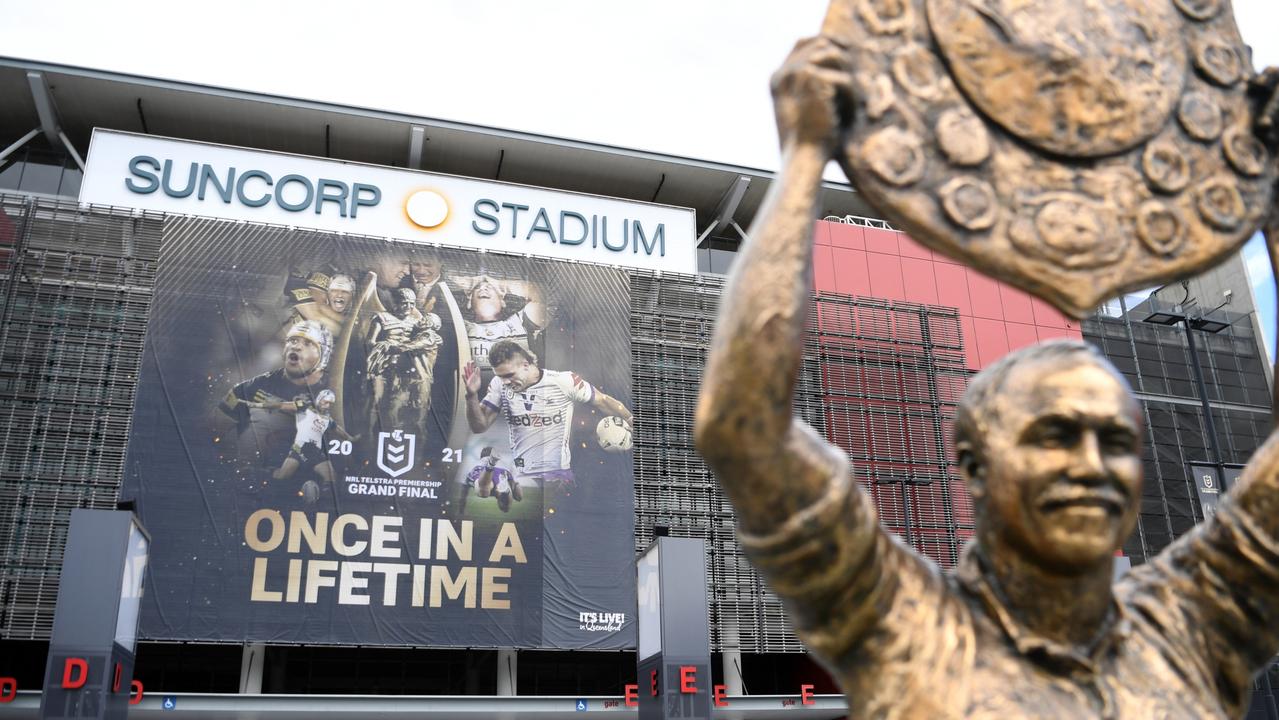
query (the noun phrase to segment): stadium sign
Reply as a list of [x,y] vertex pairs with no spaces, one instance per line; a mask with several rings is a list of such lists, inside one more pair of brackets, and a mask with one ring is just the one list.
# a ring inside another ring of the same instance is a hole
[[438,174],[95,129],[79,198],[79,202],[306,228],[482,250],[681,273],[696,273],[694,211],[688,209]]

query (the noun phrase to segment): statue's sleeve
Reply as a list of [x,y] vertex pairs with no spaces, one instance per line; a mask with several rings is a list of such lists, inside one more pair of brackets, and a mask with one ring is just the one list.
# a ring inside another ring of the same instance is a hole
[[[1279,539],[1237,496],[1225,495],[1215,516],[1175,542],[1148,565],[1134,569],[1122,584],[1132,587],[1131,602],[1145,618],[1161,630],[1185,672],[1197,675],[1226,701],[1239,707],[1251,686],[1251,678],[1279,649]],[[1254,492],[1262,488],[1245,488]]]
[[874,652],[862,647],[872,635],[882,640],[913,632],[918,640],[940,626],[935,622],[913,630],[908,626],[920,619],[916,611],[927,613],[940,607],[945,589],[938,570],[905,547],[880,527],[872,501],[845,472],[832,478],[827,492],[820,500],[790,517],[769,535],[759,536],[739,531],[739,539],[744,551],[787,605],[797,633],[809,649],[838,667],[846,666],[852,657],[873,661]]

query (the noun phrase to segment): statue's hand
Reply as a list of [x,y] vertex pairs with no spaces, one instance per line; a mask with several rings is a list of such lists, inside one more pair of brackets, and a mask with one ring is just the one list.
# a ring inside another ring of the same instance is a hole
[[[1272,162],[1279,164],[1279,67],[1270,67],[1258,74],[1251,80],[1248,91],[1252,103],[1255,133],[1271,154]],[[1272,244],[1279,242],[1279,187],[1276,187],[1270,214],[1263,228],[1266,233],[1268,242]]]
[[1254,102],[1254,111],[1255,129],[1258,136],[1272,152],[1279,149],[1279,67],[1270,67],[1255,76],[1250,84],[1249,93]]
[[841,129],[840,114],[841,107],[851,107],[852,83],[845,52],[828,38],[819,36],[800,41],[779,70],[773,75],[771,84],[780,139],[783,147],[799,144],[814,144],[832,150],[837,146]]

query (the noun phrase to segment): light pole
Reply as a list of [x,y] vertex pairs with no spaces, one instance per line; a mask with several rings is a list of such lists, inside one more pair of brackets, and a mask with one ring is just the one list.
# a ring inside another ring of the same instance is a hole
[[1228,323],[1210,319],[1202,316],[1191,316],[1186,313],[1190,295],[1188,281],[1182,281],[1182,285],[1185,295],[1181,303],[1164,309],[1154,293],[1149,299],[1150,312],[1141,322],[1165,326],[1181,324],[1184,328],[1192,371],[1196,385],[1204,418],[1205,431],[1208,437],[1209,462],[1216,470],[1217,481],[1224,485],[1224,466],[1202,370],[1197,353],[1195,331],[1217,334],[1229,327]]
[[[1207,319],[1203,316],[1193,317],[1185,313],[1190,294],[1188,281],[1182,281],[1182,286],[1185,292],[1182,302],[1168,310],[1161,308],[1154,293],[1148,300],[1151,312],[1142,321],[1148,323],[1167,326],[1182,324],[1185,330],[1191,365],[1200,399],[1210,450],[1209,464],[1214,468],[1218,487],[1210,490],[1204,487],[1203,478],[1196,478],[1196,487],[1206,520],[1215,511],[1217,498],[1227,490],[1226,471],[1216,434],[1202,371],[1197,354],[1194,331],[1198,330],[1212,334],[1219,333],[1228,327],[1228,323]],[[1274,690],[1270,682],[1270,671],[1279,665],[1273,657],[1271,664],[1259,677],[1260,682],[1264,683],[1267,713],[1269,718],[1279,718],[1279,707],[1276,708]],[[1242,466],[1232,465],[1236,472]]]

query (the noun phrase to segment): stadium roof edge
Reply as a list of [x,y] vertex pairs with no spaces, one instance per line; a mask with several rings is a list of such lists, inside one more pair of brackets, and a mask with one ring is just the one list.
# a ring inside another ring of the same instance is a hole
[[[698,211],[699,231],[713,222],[741,176],[749,179],[749,189],[738,198],[733,219],[743,228],[753,219],[776,172],[764,169],[416,115],[5,56],[0,56],[0,94],[18,99],[0,110],[0,147],[12,142],[38,124],[25,77],[30,71],[45,74],[72,143],[85,150],[93,126],[304,154],[330,156],[382,165],[405,166],[409,157],[409,127],[425,127],[429,145],[422,169],[492,179],[495,170],[502,180],[692,207]],[[850,184],[823,182],[821,215],[871,215]],[[341,136],[330,154],[330,129]]]
[[[53,63],[0,56],[0,67],[13,67],[25,70],[75,74],[109,80],[187,91],[193,91],[239,99],[287,105],[327,112],[334,112],[386,119],[411,124],[423,124],[497,136],[516,138],[672,162],[686,163],[736,173],[768,177],[775,175],[775,171],[729,163],[723,163],[576,139],[487,126],[433,117],[352,105],[347,105],[231,88]],[[834,186],[851,190],[847,183],[830,183]]]

